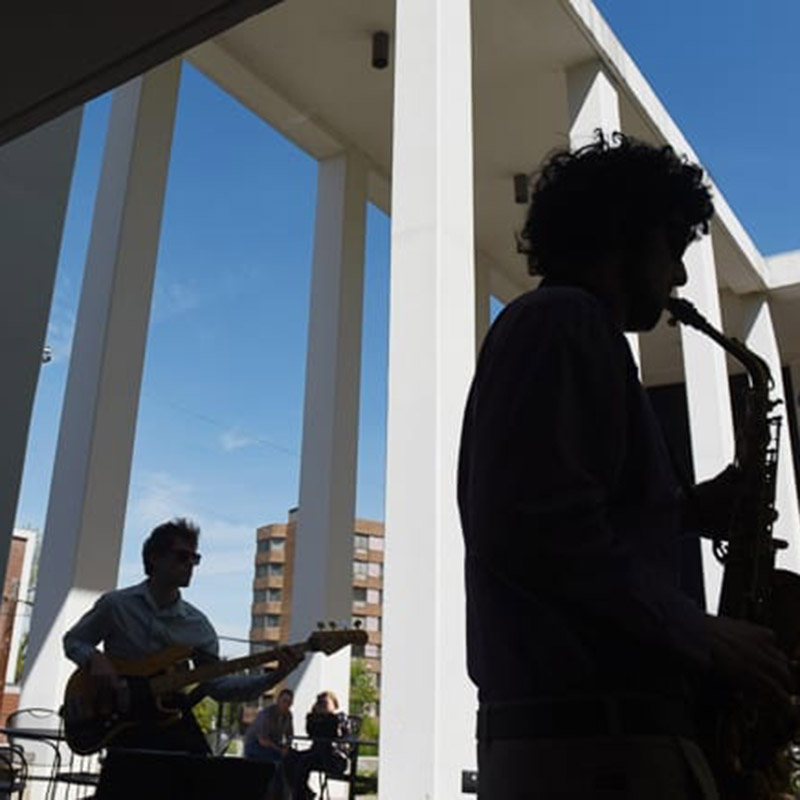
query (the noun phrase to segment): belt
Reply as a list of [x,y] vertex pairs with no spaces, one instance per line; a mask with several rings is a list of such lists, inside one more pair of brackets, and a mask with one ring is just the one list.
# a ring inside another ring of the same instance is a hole
[[478,712],[476,737],[481,742],[508,739],[601,737],[625,735],[662,735],[695,738],[691,720],[683,703],[650,696],[625,695],[579,699],[546,699],[526,701],[482,703]]

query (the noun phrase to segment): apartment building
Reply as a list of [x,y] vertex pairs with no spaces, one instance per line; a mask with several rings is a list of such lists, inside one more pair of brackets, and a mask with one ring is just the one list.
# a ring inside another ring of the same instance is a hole
[[33,592],[32,587],[37,536],[35,531],[27,529],[14,529],[9,553],[0,609],[0,676],[4,676],[0,685],[0,725],[4,725],[8,715],[16,711],[19,705],[20,687],[17,675],[21,652],[28,627],[30,609]]
[[[286,523],[273,523],[258,528],[250,636],[255,648],[267,648],[288,642],[291,621],[296,530],[296,509],[290,509]],[[353,647],[353,655],[364,658],[368,669],[375,675],[376,685],[380,687],[384,538],[384,523],[357,518],[353,535],[352,624],[358,622],[368,635],[368,643],[362,647]]]

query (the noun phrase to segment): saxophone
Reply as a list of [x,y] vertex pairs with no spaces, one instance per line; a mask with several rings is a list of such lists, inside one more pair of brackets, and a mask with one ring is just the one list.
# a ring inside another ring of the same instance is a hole
[[[788,655],[794,668],[800,655],[800,575],[775,568],[776,553],[789,545],[772,535],[777,513],[775,502],[781,417],[773,412],[780,401],[770,397],[774,382],[766,362],[737,339],[726,337],[706,320],[689,301],[681,299],[669,299],[670,324],[683,323],[710,337],[743,366],[748,376],[743,424],[736,431],[735,463],[741,474],[740,498],[725,540],[714,539],[714,553],[724,567],[719,614],[769,627],[775,632],[778,646]],[[787,718],[765,707],[756,698],[716,687],[716,697],[706,705],[706,719],[700,721],[700,738],[718,782],[721,797],[732,800],[769,800],[794,796],[792,785],[800,771],[797,718]]]

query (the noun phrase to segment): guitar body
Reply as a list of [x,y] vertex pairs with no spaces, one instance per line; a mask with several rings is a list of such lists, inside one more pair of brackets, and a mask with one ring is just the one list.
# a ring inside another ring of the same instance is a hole
[[136,661],[111,659],[125,686],[121,696],[111,696],[101,688],[97,678],[84,668],[76,670],[68,680],[62,710],[65,738],[71,749],[80,754],[94,753],[107,746],[124,730],[143,724],[169,725],[179,721],[184,712],[181,693],[166,695],[153,693],[150,679],[176,671],[191,658],[192,648],[174,645],[160,652]]

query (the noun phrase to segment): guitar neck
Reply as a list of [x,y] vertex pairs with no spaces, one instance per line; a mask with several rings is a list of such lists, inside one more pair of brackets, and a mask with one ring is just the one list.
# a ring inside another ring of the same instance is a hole
[[[268,663],[277,661],[279,651],[285,648],[274,648],[274,649],[230,660],[222,660],[202,665],[193,669],[179,672],[174,672],[156,676],[150,679],[150,689],[154,695],[175,692],[189,685],[201,683]],[[304,653],[309,649],[307,641],[291,646],[295,651]]]

